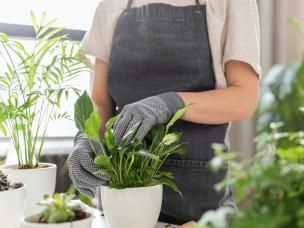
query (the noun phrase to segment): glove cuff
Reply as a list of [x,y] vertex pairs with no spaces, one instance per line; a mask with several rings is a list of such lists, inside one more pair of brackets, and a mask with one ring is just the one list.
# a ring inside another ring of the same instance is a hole
[[171,91],[172,92],[163,93],[157,96],[163,100],[167,107],[169,111],[172,115],[180,109],[184,107],[185,105],[185,104],[182,98],[175,92]]

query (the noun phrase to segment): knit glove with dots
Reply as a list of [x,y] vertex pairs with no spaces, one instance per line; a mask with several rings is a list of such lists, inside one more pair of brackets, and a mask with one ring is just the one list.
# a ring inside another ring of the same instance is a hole
[[96,193],[96,188],[103,185],[107,185],[110,180],[110,176],[101,174],[96,174],[97,171],[100,170],[100,167],[94,164],[95,155],[94,151],[98,154],[102,152],[99,144],[97,142],[91,141],[94,148],[94,150],[92,148],[89,140],[82,132],[78,132],[76,136],[75,136],[73,149],[71,153],[68,158],[69,175],[76,189],[83,194],[87,195],[93,198]]
[[[184,103],[181,97],[174,92],[168,92],[155,96],[149,97],[134,103],[129,104],[124,106],[113,128],[115,142],[118,146],[122,141],[123,138],[123,143],[129,143],[135,139],[142,140],[155,124],[163,124],[167,123],[176,111],[184,107]],[[126,133],[135,132],[131,134]],[[132,129],[136,129],[134,132]]]

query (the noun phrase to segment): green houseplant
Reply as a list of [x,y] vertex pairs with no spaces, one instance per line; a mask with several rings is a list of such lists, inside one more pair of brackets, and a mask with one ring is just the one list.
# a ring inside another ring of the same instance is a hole
[[[16,228],[20,226],[21,219],[23,215],[24,211],[25,201],[26,187],[21,183],[17,182],[13,182],[9,180],[7,175],[5,174],[0,170],[0,205],[1,223],[1,227],[5,227]],[[7,213],[8,207],[11,210],[9,214]]]
[[22,228],[30,228],[34,227],[41,228],[45,227],[54,228],[60,227],[61,228],[68,228],[72,227],[77,228],[90,228],[92,221],[92,214],[82,204],[77,201],[73,201],[74,195],[60,193],[56,193],[52,195],[46,195],[43,200],[38,203],[38,205],[44,207],[44,209],[41,213],[29,216],[23,220]]
[[[74,117],[77,128],[84,133],[91,140],[99,143],[102,151],[94,151],[96,155],[95,162],[100,168],[100,173],[110,175],[109,186],[102,186],[102,202],[106,218],[110,226],[114,228],[123,226],[135,228],[140,227],[151,227],[155,226],[159,215],[162,198],[162,184],[167,185],[177,192],[181,194],[176,186],[172,173],[161,170],[161,167],[165,160],[173,153],[184,154],[185,152],[180,142],[181,133],[171,131],[171,127],[185,112],[187,107],[177,111],[167,125],[158,125],[154,127],[142,141],[136,140],[127,144],[124,139],[135,132],[138,126],[136,126],[128,132],[119,145],[115,144],[112,128],[116,120],[117,116],[110,119],[106,124],[106,129],[104,137],[100,137],[99,131],[101,124],[101,120],[98,114],[94,109],[91,99],[85,91],[79,98],[75,104],[75,113]],[[96,149],[92,146],[92,150]]]
[[[223,153],[221,147],[217,147],[216,153],[217,155],[211,162],[211,167],[216,171],[225,163],[229,162],[231,170],[231,176],[219,184],[215,187],[219,190],[226,186],[232,186],[235,190],[235,196],[236,202],[242,209],[239,211],[228,209],[220,209],[216,212],[221,220],[214,220],[215,216],[208,219],[204,216],[197,227],[220,227],[218,224],[226,224],[222,227],[229,227],[227,223],[227,216],[233,216],[231,227],[255,227],[259,228],[266,227],[276,228],[285,227],[292,227],[299,228],[304,227],[304,132],[290,133],[280,133],[279,129],[281,125],[272,123],[271,127],[274,132],[269,135],[268,146],[268,150],[259,152],[254,161],[249,160],[241,162],[237,161],[237,153]],[[289,146],[285,147],[279,146],[281,140],[289,142]],[[248,170],[245,166],[254,163]]]
[[69,40],[67,34],[62,34],[63,28],[52,28],[57,20],[46,21],[46,16],[44,12],[39,19],[31,12],[32,23],[35,34],[33,47],[26,46],[26,42],[19,41],[9,38],[6,34],[0,33],[0,61],[2,67],[0,73],[0,129],[5,135],[9,135],[16,151],[17,159],[17,164],[3,167],[1,168],[10,176],[17,176],[28,186],[28,197],[26,214],[39,209],[36,205],[36,201],[46,194],[52,194],[55,188],[56,166],[52,164],[43,164],[39,162],[41,152],[44,145],[50,120],[62,118],[70,118],[66,112],[60,113],[60,107],[63,99],[68,97],[70,93],[79,92],[73,86],[70,81],[86,69],[79,57],[79,51],[78,44]]

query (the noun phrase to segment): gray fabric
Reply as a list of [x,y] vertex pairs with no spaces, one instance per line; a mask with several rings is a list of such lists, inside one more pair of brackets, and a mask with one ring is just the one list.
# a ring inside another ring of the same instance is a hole
[[[215,89],[215,78],[212,66],[212,59],[209,42],[206,17],[206,7],[197,5],[181,7],[158,3],[154,3],[138,7],[134,7],[124,10],[117,22],[112,43],[108,77],[108,85],[109,91],[117,107],[119,113],[124,106],[146,98],[156,96],[170,91],[181,92],[201,92]],[[205,211],[217,208],[224,193],[217,193],[213,186],[226,176],[226,169],[217,174],[212,173],[209,168],[209,161],[214,155],[212,143],[224,143],[228,124],[215,125],[199,124],[178,120],[172,129],[182,133],[182,141],[187,152],[186,156],[172,155],[164,164],[162,169],[173,173],[176,182],[183,194],[183,198],[165,186],[160,220],[177,224],[192,220],[198,220]],[[136,115],[139,110],[133,106],[132,113]],[[134,118],[133,123],[139,120]]]
[[110,179],[110,177],[106,175],[102,174],[96,174],[97,171],[100,170],[100,167],[94,164],[94,160],[95,156],[94,151],[98,153],[102,152],[99,144],[93,141],[92,144],[94,148],[93,152],[89,139],[81,132],[78,132],[75,138],[74,142],[74,146],[72,151],[68,158],[69,174],[71,179],[74,184],[75,188],[80,192],[91,197],[95,197],[96,189],[97,187],[103,185],[107,185]]
[[[183,100],[174,92],[169,92],[156,96],[149,97],[134,103],[124,106],[114,127],[114,136],[116,144],[120,144],[122,139],[127,135],[128,136],[124,139],[124,143],[128,143],[135,139],[142,140],[155,124],[164,124],[169,121],[169,120],[175,112],[184,106]],[[134,130],[132,134],[127,133],[133,129],[138,129],[136,131]]]

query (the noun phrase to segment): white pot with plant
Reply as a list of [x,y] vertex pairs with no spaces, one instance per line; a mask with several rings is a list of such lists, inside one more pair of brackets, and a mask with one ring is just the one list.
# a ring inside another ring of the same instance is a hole
[[34,46],[28,49],[24,43],[11,39],[6,34],[0,33],[0,62],[5,66],[1,69],[0,76],[0,129],[5,135],[9,135],[13,144],[17,159],[13,165],[5,166],[0,168],[11,178],[15,178],[21,180],[27,187],[27,193],[26,214],[33,213],[39,209],[36,205],[43,195],[53,193],[55,188],[56,172],[56,166],[51,164],[40,163],[40,155],[46,139],[49,120],[63,118],[70,118],[66,112],[60,113],[59,110],[63,97],[68,98],[69,93],[74,92],[78,92],[78,90],[70,85],[71,81],[75,77],[86,68],[83,63],[79,60],[79,53],[77,44],[69,41],[67,35],[61,35],[63,28],[51,29],[56,20],[45,22],[45,12],[38,20],[32,12],[31,15],[36,36]]
[[26,191],[26,187],[22,183],[9,181],[6,175],[0,170],[0,218],[1,218],[0,222],[0,226],[4,228],[19,228],[20,226],[21,220],[23,216],[25,204]]
[[181,194],[173,180],[173,173],[161,171],[161,168],[165,160],[172,154],[184,154],[185,152],[180,143],[181,132],[172,132],[170,128],[185,112],[187,107],[178,110],[167,125],[156,125],[143,140],[136,140],[129,143],[125,143],[127,137],[135,132],[138,126],[131,129],[124,137],[118,146],[114,141],[113,126],[118,116],[111,118],[107,123],[104,138],[100,138],[99,131],[101,124],[101,120],[98,114],[94,109],[91,99],[86,92],[75,102],[75,113],[74,117],[77,128],[84,132],[88,138],[92,141],[98,142],[102,151],[99,153],[95,151],[95,163],[100,166],[100,173],[109,175],[111,179],[108,186],[101,186],[101,196],[103,208],[106,220],[110,228],[153,228],[157,223],[161,208],[163,185],[167,185],[177,192]]
[[44,200],[37,204],[46,208],[40,213],[31,215],[25,218],[22,223],[21,228],[72,228],[91,228],[93,216],[91,212],[84,205],[78,201],[72,201],[74,195],[68,194],[61,194],[57,193],[53,195],[44,196]]

